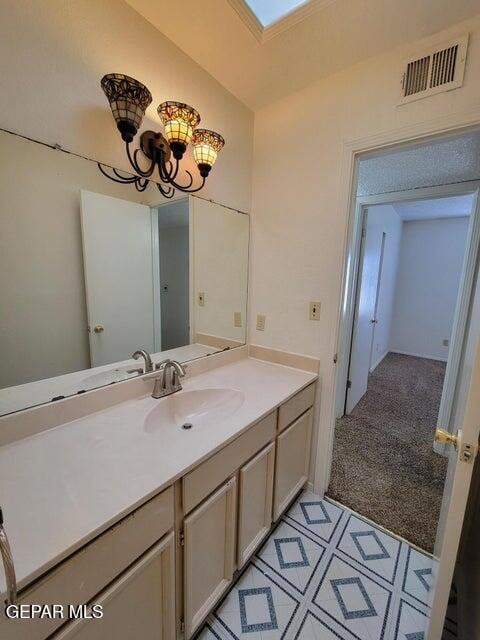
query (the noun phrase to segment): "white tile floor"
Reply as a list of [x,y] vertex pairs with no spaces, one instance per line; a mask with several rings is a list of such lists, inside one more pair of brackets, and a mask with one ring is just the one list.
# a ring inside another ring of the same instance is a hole
[[366,521],[354,513],[326,499],[322,500],[314,494],[306,492],[299,498],[251,561],[247,569],[206,623],[199,640],[423,640],[429,608],[427,604],[431,586],[433,562],[431,557]]

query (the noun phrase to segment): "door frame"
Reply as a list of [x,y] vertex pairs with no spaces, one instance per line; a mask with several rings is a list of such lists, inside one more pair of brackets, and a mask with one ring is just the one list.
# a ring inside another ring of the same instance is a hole
[[150,207],[151,215],[152,251],[153,288],[153,306],[154,336],[154,353],[162,352],[162,332],[161,309],[160,269],[159,236],[159,228],[158,224],[159,218],[159,212],[158,210],[161,205]]
[[337,282],[336,319],[331,338],[329,351],[333,360],[323,362],[322,395],[316,427],[317,438],[313,470],[313,489],[322,496],[327,491],[331,471],[335,425],[335,398],[337,375],[337,352],[340,342],[340,329],[345,310],[342,307],[343,297],[343,285],[351,265],[348,259],[348,248],[352,233],[352,223],[358,174],[357,161],[359,156],[376,155],[394,147],[398,149],[411,147],[419,144],[478,131],[480,127],[480,114],[478,109],[463,109],[419,122],[406,121],[402,126],[353,138],[346,138],[341,145],[339,167],[337,195],[335,206],[343,220],[343,238]]
[[[344,263],[344,278],[342,287],[341,306],[342,312],[339,322],[337,350],[337,364],[335,379],[334,406],[335,418],[342,414],[346,401],[348,376],[350,365],[350,356],[360,287],[359,276],[362,259],[362,232],[367,209],[372,206],[394,204],[402,202],[443,198],[461,195],[473,195],[474,199],[466,241],[466,249],[460,282],[461,286],[457,300],[447,361],[447,365],[438,421],[444,429],[451,430],[450,422],[457,377],[463,348],[471,298],[475,281],[475,271],[479,254],[480,232],[480,181],[465,182],[369,196],[360,196],[354,199],[351,220],[351,232],[349,236]],[[444,452],[444,445],[434,445],[439,454]]]

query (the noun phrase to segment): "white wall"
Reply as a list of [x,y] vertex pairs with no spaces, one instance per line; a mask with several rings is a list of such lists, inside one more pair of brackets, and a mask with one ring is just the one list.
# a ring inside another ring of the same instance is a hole
[[377,323],[374,327],[370,368],[374,369],[388,352],[390,347],[390,337],[398,262],[402,228],[402,222],[392,205],[369,206],[367,222],[371,234],[372,230],[378,237],[377,246],[381,247],[381,236],[385,233],[384,255],[378,296],[376,317]]
[[461,272],[465,253],[465,245],[469,221],[469,217],[459,217],[430,220],[407,221],[403,223],[401,246],[390,345],[390,351],[446,361],[448,354],[448,346],[443,346],[443,340],[450,340]]
[[[480,121],[480,18],[476,18],[429,38],[376,57],[316,83],[256,113],[254,163],[252,269],[249,338],[252,343],[319,357],[321,362],[322,392],[320,400],[320,437],[318,451],[327,459],[331,444],[331,425],[333,421],[334,356],[336,344],[348,208],[345,198],[349,188],[348,144],[366,147],[397,139],[439,131],[459,123]],[[466,32],[470,32],[470,46],[463,88],[398,107],[401,74],[405,58],[432,44]],[[320,322],[309,321],[308,306],[309,300],[320,300],[322,304]],[[325,488],[329,468],[323,464],[317,468],[317,489]],[[264,332],[255,331],[256,313],[266,313],[266,327]]]
[[[159,103],[168,99],[184,101],[196,107],[202,116],[202,125],[222,133],[227,141],[201,195],[243,210],[250,210],[253,130],[253,113],[225,89],[196,63],[122,0],[44,0],[37,2],[30,0],[3,0],[0,4],[0,58],[3,62],[0,98],[0,127],[49,143],[59,143],[67,149],[121,168],[129,169],[123,144],[100,86],[100,78],[108,72],[122,72],[140,79],[154,95],[142,128],[162,129],[156,111]],[[190,150],[186,155],[193,170],[197,172]]]

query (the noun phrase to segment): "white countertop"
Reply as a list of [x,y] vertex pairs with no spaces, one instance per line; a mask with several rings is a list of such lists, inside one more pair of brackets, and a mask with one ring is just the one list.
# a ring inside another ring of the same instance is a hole
[[[244,393],[245,401],[233,414],[219,421],[187,430],[170,427],[146,428],[145,419],[149,412],[167,399],[155,400],[149,396],[140,397],[4,446],[0,448],[0,501],[12,550],[19,587],[23,587],[173,482],[317,378],[314,374],[256,360],[246,358],[185,380],[183,390],[214,388],[236,389]],[[0,570],[0,594],[6,591],[4,576]]]

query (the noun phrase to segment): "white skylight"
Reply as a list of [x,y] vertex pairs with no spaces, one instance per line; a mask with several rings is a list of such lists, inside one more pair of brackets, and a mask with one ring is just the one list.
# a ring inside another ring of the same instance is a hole
[[245,0],[248,5],[255,15],[263,27],[267,27],[273,23],[304,4],[306,0]]

